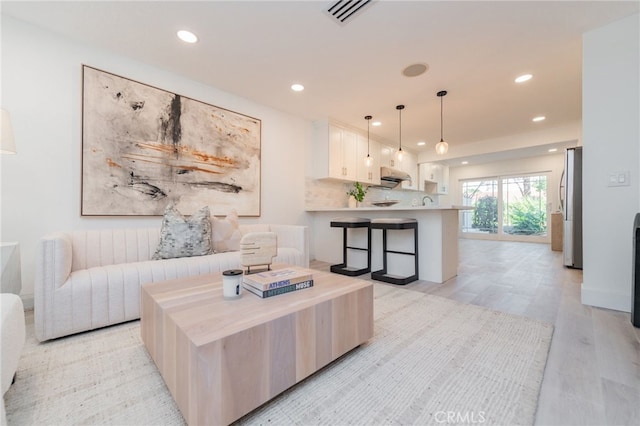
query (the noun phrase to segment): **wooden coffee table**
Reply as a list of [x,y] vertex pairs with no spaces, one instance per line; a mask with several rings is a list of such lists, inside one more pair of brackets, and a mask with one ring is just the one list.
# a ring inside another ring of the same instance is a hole
[[245,290],[238,300],[224,300],[222,292],[222,275],[218,273],[143,285],[141,292],[141,335],[147,349],[188,424],[227,424],[233,422],[369,339],[373,336],[373,287],[371,282],[326,272],[314,271],[314,287],[268,298],[262,299]]

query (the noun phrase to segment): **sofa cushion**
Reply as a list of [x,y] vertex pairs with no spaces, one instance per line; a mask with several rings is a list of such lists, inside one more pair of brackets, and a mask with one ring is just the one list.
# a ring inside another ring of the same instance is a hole
[[242,234],[239,228],[238,214],[235,209],[232,209],[224,219],[212,218],[213,226],[213,248],[215,253],[221,253],[231,251],[239,251]]
[[156,260],[174,258],[207,255],[212,253],[210,212],[208,206],[203,207],[188,218],[185,218],[173,205],[169,205],[165,210],[162,225],[159,244],[152,258]]

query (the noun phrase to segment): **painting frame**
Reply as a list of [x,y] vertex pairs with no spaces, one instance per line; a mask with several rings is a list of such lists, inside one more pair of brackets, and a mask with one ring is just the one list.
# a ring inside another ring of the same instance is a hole
[[262,123],[260,119],[214,105],[83,64],[82,69],[82,133],[81,216],[161,216],[166,206],[173,203],[184,215],[190,215],[205,205],[209,207],[213,215],[225,215],[234,209],[240,217],[257,217],[261,216],[261,145]]

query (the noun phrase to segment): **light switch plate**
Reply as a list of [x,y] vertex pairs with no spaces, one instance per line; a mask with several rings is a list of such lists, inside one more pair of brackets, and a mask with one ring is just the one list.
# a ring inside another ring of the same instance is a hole
[[630,185],[630,171],[620,171],[616,172],[608,172],[608,182],[607,186],[611,187],[628,186]]

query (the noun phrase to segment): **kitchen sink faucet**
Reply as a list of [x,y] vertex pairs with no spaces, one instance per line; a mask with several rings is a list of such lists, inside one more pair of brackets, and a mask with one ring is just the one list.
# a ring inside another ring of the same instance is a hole
[[434,201],[429,195],[425,195],[422,200],[422,205],[425,206],[426,206],[426,204],[425,199],[429,199],[432,205]]

